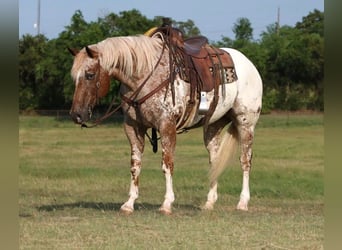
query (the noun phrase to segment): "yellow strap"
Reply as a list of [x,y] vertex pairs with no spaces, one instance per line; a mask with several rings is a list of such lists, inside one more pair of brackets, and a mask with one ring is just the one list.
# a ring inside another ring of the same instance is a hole
[[154,27],[152,28],[151,28],[147,31],[144,33],[144,35],[149,36],[151,36],[155,31],[158,27]]

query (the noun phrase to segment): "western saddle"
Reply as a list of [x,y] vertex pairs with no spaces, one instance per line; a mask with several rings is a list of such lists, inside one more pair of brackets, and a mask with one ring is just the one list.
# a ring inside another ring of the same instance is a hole
[[153,33],[159,32],[163,34],[164,39],[168,46],[170,51],[170,63],[175,67],[176,72],[180,73],[182,79],[196,85],[200,91],[211,92],[216,85],[230,83],[237,80],[233,61],[229,53],[221,49],[216,48],[210,45],[207,38],[203,36],[196,36],[185,39],[183,39],[183,33],[178,29],[171,26],[169,19],[165,18],[164,17],[162,26],[156,29]]
[[201,36],[195,36],[190,38],[184,39],[183,34],[180,30],[171,26],[171,21],[164,17],[162,26],[149,31],[145,34],[152,36],[157,33],[161,34],[165,42],[169,49],[170,63],[170,80],[173,102],[174,104],[174,85],[173,85],[176,75],[179,74],[180,78],[190,84],[190,98],[188,104],[186,113],[191,114],[194,106],[203,95],[214,90],[214,97],[208,108],[203,114],[206,114],[205,119],[208,122],[216,107],[218,101],[219,87],[222,86],[221,94],[225,96],[225,91],[224,84],[233,82],[237,80],[234,64],[229,53],[224,50],[209,45],[207,37]]

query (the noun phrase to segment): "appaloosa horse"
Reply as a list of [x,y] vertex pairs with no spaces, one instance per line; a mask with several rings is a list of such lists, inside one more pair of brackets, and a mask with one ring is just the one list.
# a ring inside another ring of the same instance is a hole
[[[241,152],[240,159],[243,175],[241,196],[236,209],[243,210],[248,210],[248,203],[250,199],[249,182],[249,174],[251,169],[252,147],[255,126],[260,115],[262,100],[262,80],[257,70],[250,60],[237,50],[226,48],[222,49],[229,53],[234,63],[237,78],[235,82],[221,84],[217,93],[213,90],[206,95],[209,105],[215,102],[214,108],[209,116],[204,112],[199,112],[200,94],[196,93],[194,103],[190,103],[191,84],[183,80],[178,72],[170,72],[170,45],[166,44],[163,35],[157,33],[151,37],[143,35],[108,38],[96,44],[87,46],[79,51],[69,49],[74,56],[74,61],[71,72],[75,85],[75,90],[70,115],[76,123],[83,125],[91,118],[93,109],[98,99],[106,95],[109,89],[110,79],[114,78],[122,82],[120,92],[122,99],[121,107],[124,114],[124,129],[131,146],[131,178],[129,198],[121,207],[122,212],[129,213],[134,212],[134,203],[138,196],[138,186],[147,129],[152,128],[159,132],[161,141],[162,153],[162,168],[166,181],[166,192],[164,201],[160,208],[161,213],[171,214],[174,198],[172,179],[174,168],[174,157],[177,132],[197,126],[203,126],[204,142],[209,153],[210,173],[210,189],[203,209],[212,209],[217,199],[217,179],[236,149],[240,145]],[[229,127],[222,137],[220,135],[223,128],[230,123]],[[174,74],[173,82],[170,82],[170,74]]]

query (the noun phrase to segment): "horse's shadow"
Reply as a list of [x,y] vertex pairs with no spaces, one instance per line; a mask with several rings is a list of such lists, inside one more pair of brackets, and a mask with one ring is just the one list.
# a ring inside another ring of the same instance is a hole
[[[39,211],[52,212],[60,210],[73,209],[92,209],[102,211],[120,211],[120,209],[122,205],[122,203],[113,203],[93,202],[89,202],[82,201],[78,202],[61,204],[57,204],[43,205],[35,208]],[[133,208],[137,211],[151,210],[152,211],[157,210],[160,208],[160,204],[142,203],[136,203]],[[192,205],[184,204],[175,204],[173,207],[177,209],[189,210],[195,211],[200,210],[200,207]]]
[[38,211],[53,212],[53,211],[71,209],[91,209],[103,211],[111,211],[120,210],[121,205],[118,203],[111,203],[95,202],[91,202],[81,201],[79,202],[70,203],[58,204],[52,204],[44,205],[36,207]]

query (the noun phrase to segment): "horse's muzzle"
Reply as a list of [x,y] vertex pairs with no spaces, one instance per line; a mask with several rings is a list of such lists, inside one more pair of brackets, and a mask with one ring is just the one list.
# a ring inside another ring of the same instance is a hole
[[70,111],[70,115],[72,119],[76,124],[80,124],[83,125],[88,121],[91,119],[92,115],[92,106],[89,106],[86,108],[72,107]]
[[80,113],[72,111],[70,111],[70,115],[73,121],[77,124],[83,124],[87,121],[89,120],[88,114],[83,114],[83,115]]
[[82,124],[82,119],[80,115],[74,112],[70,111],[70,115],[73,121],[77,124]]

